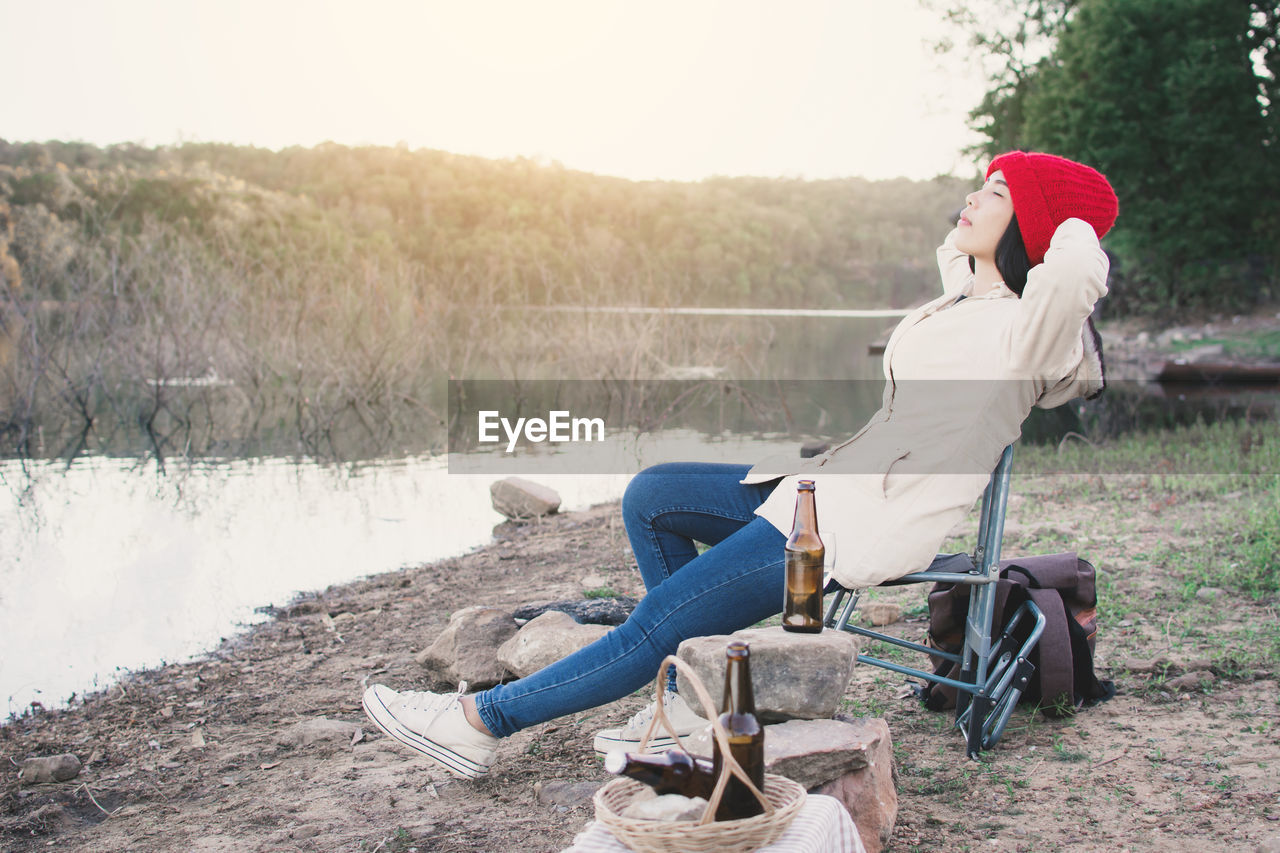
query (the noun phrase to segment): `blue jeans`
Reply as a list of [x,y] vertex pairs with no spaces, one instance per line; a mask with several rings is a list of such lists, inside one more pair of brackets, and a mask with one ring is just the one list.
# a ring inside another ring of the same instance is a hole
[[[475,701],[481,719],[493,734],[503,737],[540,722],[589,709],[626,696],[654,679],[662,659],[690,637],[732,633],[782,611],[785,536],[753,512],[768,496],[776,483],[741,485],[749,466],[705,463],[673,463],[651,467],[638,474],[627,487],[622,504],[624,523],[647,592],[627,621],[593,643],[527,677],[476,694]],[[699,556],[694,541],[714,546]]]

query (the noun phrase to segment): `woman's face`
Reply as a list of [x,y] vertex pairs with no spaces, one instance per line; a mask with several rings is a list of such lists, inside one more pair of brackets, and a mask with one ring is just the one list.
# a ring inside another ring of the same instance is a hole
[[966,196],[966,206],[958,222],[955,243],[957,249],[976,258],[994,261],[995,248],[1012,219],[1013,209],[1009,188],[1004,179],[1002,171],[998,170],[991,174],[982,188]]

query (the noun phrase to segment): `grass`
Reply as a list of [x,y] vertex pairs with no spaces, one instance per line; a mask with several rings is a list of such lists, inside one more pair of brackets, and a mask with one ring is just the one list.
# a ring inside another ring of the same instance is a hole
[[1015,476],[1020,478],[1058,474],[1073,475],[1066,486],[1087,497],[1107,494],[1140,485],[1180,496],[1221,495],[1240,490],[1248,492],[1272,487],[1280,473],[1280,423],[1266,421],[1255,423],[1246,419],[1194,424],[1167,429],[1127,433],[1097,443],[1071,442],[1058,445],[1019,445],[1015,452]]
[[1258,600],[1280,592],[1280,481],[1273,480],[1269,489],[1262,489],[1254,503],[1232,504],[1212,510],[1211,525],[1191,543],[1165,544],[1145,554],[1154,564],[1168,567],[1181,584],[1182,599],[1189,601],[1203,588],[1217,588],[1237,592]]
[[1083,751],[1069,748],[1065,745],[1063,736],[1055,736],[1052,748],[1053,753],[1052,757],[1054,760],[1071,763],[1083,762],[1089,760],[1089,754]]
[[1222,345],[1224,355],[1238,357],[1280,359],[1280,330],[1267,330],[1236,337],[1215,337],[1184,341],[1172,342],[1171,349],[1180,352],[1207,346]]
[[[1153,640],[1161,644],[1163,655],[1208,660],[1220,675],[1232,677],[1280,669],[1280,630],[1273,616],[1265,617],[1280,595],[1280,424],[1240,422],[1201,423],[1166,431],[1125,435],[1090,446],[1082,443],[1019,448],[1013,492],[1024,496],[1021,521],[1065,512],[1092,520],[1082,527],[1081,542],[1052,545],[1076,549],[1096,564],[1102,635],[1108,638],[1114,659],[1149,657]],[[1037,541],[1016,544],[1038,551],[1051,543]],[[1158,674],[1148,685],[1158,690],[1164,678]]]

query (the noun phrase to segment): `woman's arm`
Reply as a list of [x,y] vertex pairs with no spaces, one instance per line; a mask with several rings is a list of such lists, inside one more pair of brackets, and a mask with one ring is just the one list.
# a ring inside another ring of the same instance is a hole
[[953,293],[964,289],[973,274],[969,262],[969,256],[958,250],[954,244],[957,229],[953,229],[946,237],[943,244],[937,248],[937,260],[942,281],[944,293]]
[[1026,376],[1056,380],[1073,370],[1082,353],[1081,329],[1098,299],[1106,294],[1109,263],[1092,226],[1082,220],[1073,218],[1065,221],[1057,227],[1043,262],[1030,271],[1019,305],[1019,315],[1011,332],[1009,358],[1014,371]]

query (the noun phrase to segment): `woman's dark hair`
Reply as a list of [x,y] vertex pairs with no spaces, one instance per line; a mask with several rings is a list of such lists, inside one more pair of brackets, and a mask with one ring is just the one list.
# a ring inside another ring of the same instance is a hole
[[[1003,279],[1004,285],[1020,297],[1026,284],[1028,274],[1032,266],[1020,232],[1015,214],[1011,216],[1009,225],[997,244],[994,257],[995,264]],[[975,265],[972,256],[970,262],[971,272]]]

